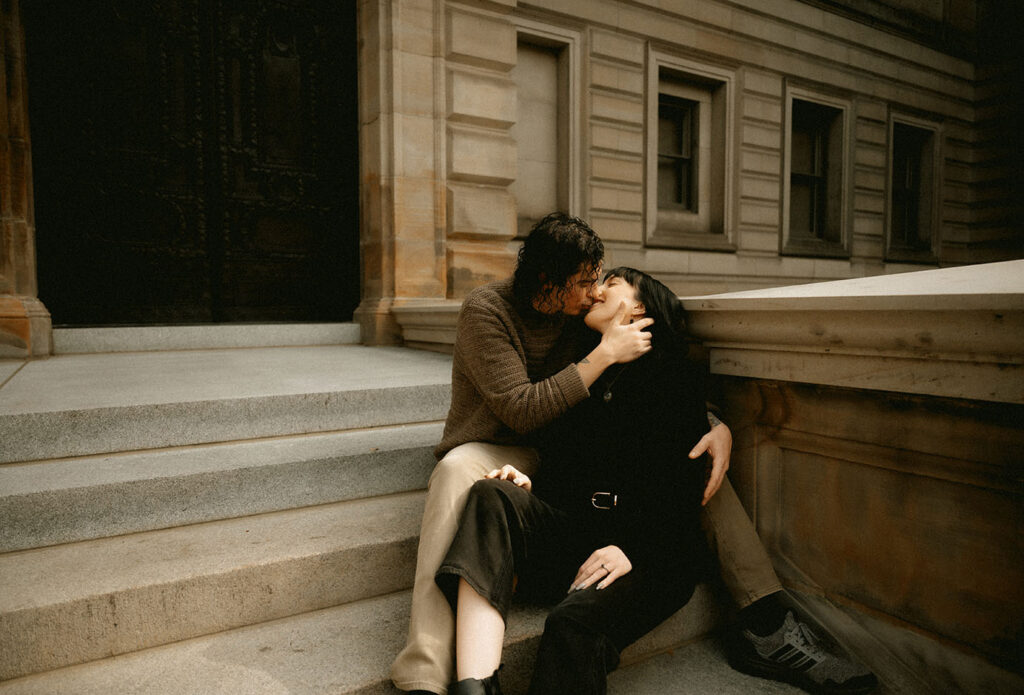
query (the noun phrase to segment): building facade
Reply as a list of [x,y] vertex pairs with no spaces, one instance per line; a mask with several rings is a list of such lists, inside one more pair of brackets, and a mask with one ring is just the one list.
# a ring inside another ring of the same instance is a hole
[[[46,354],[49,325],[358,319],[366,343],[450,344],[458,303],[472,287],[509,273],[520,236],[545,212],[558,208],[588,219],[606,242],[609,262],[647,269],[685,296],[1016,258],[1023,255],[1020,207],[1020,87],[1012,76],[1021,63],[1004,5],[973,0],[810,0],[657,2],[601,0],[385,0],[224,3],[166,2],[136,16],[110,1],[109,18],[64,23],[122,37],[90,74],[116,73],[133,59],[144,68],[107,81],[75,78],[92,86],[73,98],[48,88],[88,47],[89,31],[47,42],[59,23],[50,3],[6,0],[4,14],[2,329],[8,354]],[[135,115],[147,112],[160,137],[132,136]],[[106,134],[75,127],[127,111]],[[106,112],[72,108],[72,104],[107,100]],[[162,90],[130,95],[155,82]],[[70,144],[50,145],[71,130]],[[92,146],[68,149],[93,136]]]

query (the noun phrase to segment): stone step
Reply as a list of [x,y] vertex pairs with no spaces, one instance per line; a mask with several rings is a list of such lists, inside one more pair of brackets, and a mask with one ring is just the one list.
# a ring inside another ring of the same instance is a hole
[[425,488],[435,460],[432,451],[441,435],[443,423],[426,423],[246,441],[44,461],[0,467],[0,553],[177,526]]
[[298,323],[147,326],[68,328],[54,328],[53,333],[54,354],[95,353],[165,350],[329,345],[360,343],[361,331],[359,324],[349,323]]
[[449,402],[451,357],[435,353],[405,349],[344,345],[336,346],[177,351],[57,356],[21,364],[0,386],[0,463],[27,461],[398,424],[444,420]]
[[792,685],[749,676],[731,668],[720,640],[710,636],[643,660],[638,663],[621,668],[610,674],[608,681],[608,695],[674,695],[678,693],[705,693],[717,695],[804,695],[805,691]]
[[[397,695],[388,675],[391,661],[405,642],[411,594],[405,591],[151,649],[0,683],[0,695],[52,695],[62,693],[81,695],[228,695],[278,695]],[[648,656],[697,639],[712,628],[716,619],[716,603],[707,585],[701,585],[691,602],[675,616],[623,653],[623,673]],[[546,611],[540,608],[517,606],[510,617],[504,654],[503,685],[509,695],[524,693]],[[630,684],[616,688],[614,675],[612,693],[643,693]]]
[[411,586],[424,492],[412,492],[209,523],[5,554],[0,559],[0,632],[4,642],[0,655],[0,680],[90,661],[393,592]]

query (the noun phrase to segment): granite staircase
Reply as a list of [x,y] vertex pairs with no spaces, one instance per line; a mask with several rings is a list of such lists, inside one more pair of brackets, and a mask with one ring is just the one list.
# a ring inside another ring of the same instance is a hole
[[[449,400],[450,357],[425,351],[360,346],[353,327],[80,330],[56,331],[57,355],[45,360],[0,362],[0,693],[247,693],[396,693],[388,678],[389,663],[404,641],[424,490]],[[713,641],[700,640],[718,621],[717,604],[708,587],[701,587],[689,606],[630,650],[612,681],[613,693],[675,692],[681,669],[697,692],[789,692],[790,688],[740,676],[729,669]],[[544,617],[537,610],[520,609],[512,619],[507,636],[505,680],[511,693],[521,692]]]

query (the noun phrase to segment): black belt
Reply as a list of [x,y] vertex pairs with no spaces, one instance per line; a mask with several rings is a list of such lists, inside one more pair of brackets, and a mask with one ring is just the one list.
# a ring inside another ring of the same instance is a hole
[[610,510],[616,507],[618,503],[618,495],[610,492],[595,492],[591,498],[591,503],[594,508],[601,510]]

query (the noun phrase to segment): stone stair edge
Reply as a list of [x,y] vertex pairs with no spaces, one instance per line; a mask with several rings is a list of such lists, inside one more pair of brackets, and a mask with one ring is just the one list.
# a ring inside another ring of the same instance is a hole
[[[267,454],[270,458],[255,465],[281,464],[312,459],[336,458],[409,448],[410,442],[396,435],[409,434],[414,445],[435,445],[443,427],[443,419],[431,421],[387,424],[327,431],[308,432],[142,449],[106,452],[0,464],[0,496],[72,488],[90,484],[124,482],[139,479],[130,473],[154,459],[163,459],[160,470],[143,471],[141,478],[171,477],[178,472],[207,472],[252,467],[251,460],[238,461],[230,452],[261,448],[278,449]],[[196,454],[205,459],[189,469],[183,462]],[[97,471],[95,465],[113,464],[122,471]],[[49,474],[49,470],[62,469],[59,473]],[[75,476],[75,470],[80,470],[84,475]],[[359,448],[372,442],[376,446]]]
[[[451,385],[440,383],[405,386],[394,386],[352,390],[227,398],[195,401],[100,407],[89,409],[28,413],[0,414],[0,441],[7,443],[0,453],[0,464],[242,440],[437,421],[446,418]],[[125,421],[133,423],[130,429],[124,426]]]
[[53,331],[54,354],[75,354],[107,352],[298,346],[344,344],[358,344],[361,340],[361,327],[356,322],[318,322],[314,323],[227,324],[208,324],[153,326],[57,327]]
[[[330,693],[337,695],[398,695],[389,678],[390,663],[405,642],[411,591],[401,590],[392,593],[134,652],[0,682],[0,695],[34,695],[63,693],[98,695],[115,692],[125,695],[179,695],[187,693],[233,693],[257,695],[285,692],[295,695]],[[702,583],[689,605],[624,652],[621,667],[628,667],[710,634],[719,618],[715,592]],[[547,609],[514,604],[506,634],[502,683],[508,695],[520,695],[525,690]]]
[[0,555],[0,634],[20,636],[0,650],[0,679],[7,679],[315,610],[400,590],[411,585],[424,492],[414,491],[88,541]]
[[0,553],[262,513],[424,488],[434,463],[432,451],[440,437],[442,422],[394,425],[332,432],[87,456],[0,466]]

